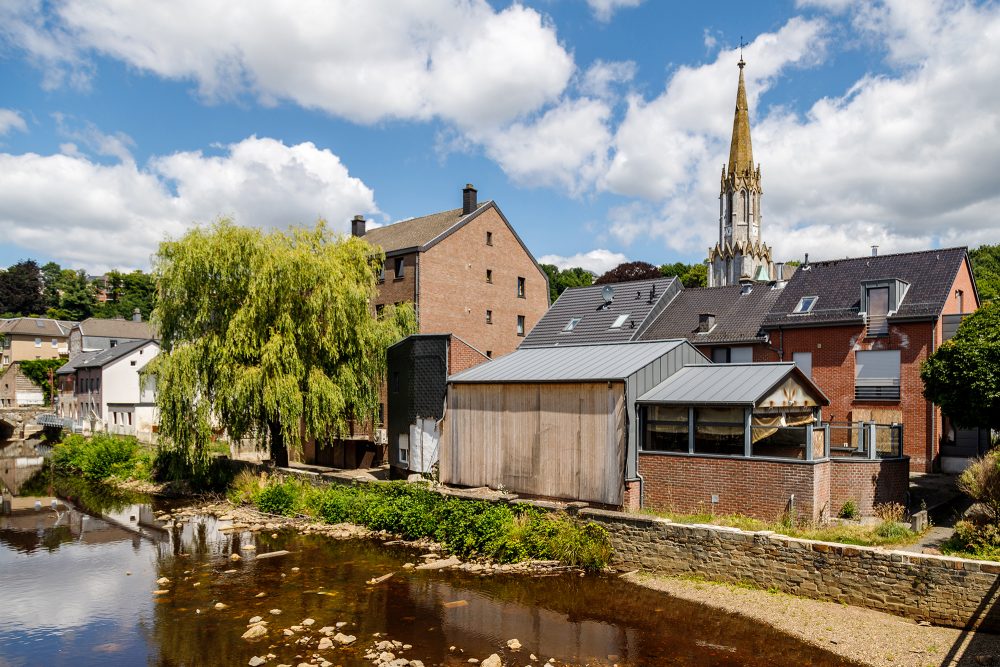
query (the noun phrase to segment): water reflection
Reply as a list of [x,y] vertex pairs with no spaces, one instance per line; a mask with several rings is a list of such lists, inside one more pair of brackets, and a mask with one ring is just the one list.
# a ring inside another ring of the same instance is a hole
[[[319,652],[337,665],[371,665],[363,656],[375,633],[413,645],[402,656],[432,665],[467,665],[468,658],[500,653],[508,664],[527,665],[529,653],[573,665],[845,665],[843,661],[752,623],[608,578],[568,576],[529,578],[513,576],[481,577],[459,572],[402,570],[401,565],[420,555],[367,541],[336,541],[311,535],[228,532],[229,523],[210,517],[170,523],[157,521],[158,507],[135,503],[96,517],[67,506],[61,514],[50,510],[6,519],[0,525],[0,570],[3,574],[3,598],[11,612],[0,615],[0,643],[9,664],[126,664],[201,665],[246,664],[252,655],[277,654],[268,664],[298,664],[315,654],[318,628],[344,621],[343,632],[358,636],[356,645]],[[241,638],[251,615],[270,620],[268,637],[254,644]],[[316,624],[286,638],[281,631],[309,616]],[[365,581],[391,572],[395,576],[373,587]],[[504,644],[516,637],[524,647],[514,654]],[[270,559],[256,555],[285,549],[291,553]],[[313,638],[308,646],[294,643],[306,635]]]

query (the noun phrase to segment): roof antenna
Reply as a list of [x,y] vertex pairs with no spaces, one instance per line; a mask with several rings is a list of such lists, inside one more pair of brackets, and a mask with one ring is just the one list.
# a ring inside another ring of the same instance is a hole
[[743,36],[741,34],[740,39],[740,59],[738,65],[741,70],[745,64],[743,57],[743,49],[746,45],[743,40]]

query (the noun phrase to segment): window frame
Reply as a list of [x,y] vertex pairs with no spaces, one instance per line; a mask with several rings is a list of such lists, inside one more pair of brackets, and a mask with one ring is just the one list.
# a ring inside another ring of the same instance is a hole
[[[811,313],[814,309],[819,297],[816,295],[805,295],[807,296],[802,296],[791,313],[795,315],[803,315]],[[809,300],[808,305],[805,305],[807,300]]]
[[493,236],[492,231],[487,230],[486,233],[486,239],[485,244],[488,246],[493,246]]
[[491,268],[487,268],[486,271],[486,283],[491,284],[493,284],[493,271]]
[[405,257],[395,257],[394,260],[394,280],[402,280],[405,276]]
[[526,278],[519,276],[517,279],[517,294],[518,298],[526,298]]
[[575,329],[583,319],[582,317],[571,317],[570,319],[560,332],[563,333],[569,333],[575,330]]
[[525,336],[526,323],[524,315],[517,315],[517,336],[521,337]]
[[631,316],[630,312],[618,316],[612,323],[609,327],[609,329],[621,329]]
[[486,324],[491,325],[493,324],[492,310],[490,309],[486,309],[486,316],[485,314],[486,320]]

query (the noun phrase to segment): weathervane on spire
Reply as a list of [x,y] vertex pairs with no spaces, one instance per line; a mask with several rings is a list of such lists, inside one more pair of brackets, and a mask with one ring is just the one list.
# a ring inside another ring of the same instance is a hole
[[745,62],[743,59],[743,49],[746,44],[744,43],[742,35],[740,37],[740,59],[737,66],[741,69],[745,66]]

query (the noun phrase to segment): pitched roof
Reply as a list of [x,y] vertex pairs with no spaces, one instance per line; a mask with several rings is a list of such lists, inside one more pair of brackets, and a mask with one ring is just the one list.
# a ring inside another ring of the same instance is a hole
[[461,383],[504,382],[568,382],[622,380],[680,345],[685,345],[686,341],[677,340],[648,343],[630,343],[614,345],[595,345],[525,348],[520,348],[512,353],[451,376],[449,382]]
[[[944,249],[816,262],[799,268],[790,279],[764,322],[765,327],[788,326],[809,326],[819,323],[858,323],[859,319],[862,282],[895,279],[903,280],[909,285],[899,309],[889,320],[924,319],[935,319],[942,311],[958,272],[967,258],[967,248],[961,247]],[[818,296],[814,308],[807,314],[792,314],[801,299],[807,296]]]
[[743,174],[754,169],[750,132],[749,113],[744,81],[744,62],[741,57],[739,64],[739,76],[736,106],[728,167],[729,173]]
[[[519,348],[547,346],[619,343],[636,340],[643,332],[648,324],[676,295],[681,288],[677,278],[657,278],[604,285],[570,288],[564,291],[520,344]],[[614,292],[614,298],[606,309],[602,290],[610,285]],[[577,317],[581,319],[570,332],[564,330],[569,322]],[[622,316],[626,316],[619,327],[611,328]]]
[[71,327],[75,323],[69,323],[47,318],[39,318],[19,317],[0,321],[0,333],[7,333],[31,336],[50,337],[63,337],[67,336]]
[[89,336],[125,339],[146,340],[156,338],[157,333],[152,325],[147,321],[135,321],[128,319],[108,319],[91,317],[85,320],[78,325],[84,336]]
[[457,226],[468,218],[474,217],[479,211],[492,204],[491,200],[479,205],[471,214],[463,215],[462,208],[454,209],[399,222],[367,231],[364,238],[372,244],[381,246],[386,253],[412,248],[421,249],[430,242]]
[[[782,289],[773,289],[765,284],[755,284],[749,293],[742,294],[740,285],[708,288],[686,288],[660,313],[641,336],[641,341],[686,338],[694,344],[712,344],[738,342],[754,342],[767,314],[782,293]],[[700,315],[706,313],[715,314],[715,326],[705,334],[697,333]]]
[[60,375],[74,373],[78,368],[86,364],[89,360],[106,350],[98,350],[96,351],[84,352],[74,357],[58,369],[55,374]]
[[686,366],[638,398],[636,402],[664,404],[736,405],[755,406],[790,376],[795,376],[796,380],[818,399],[819,405],[828,405],[829,401],[822,391],[791,362],[772,362],[774,363],[725,364]]
[[104,367],[113,362],[150,343],[158,345],[155,340],[148,339],[144,340],[137,340],[120,343],[114,347],[87,355],[82,361],[76,360],[74,369],[91,368]]

